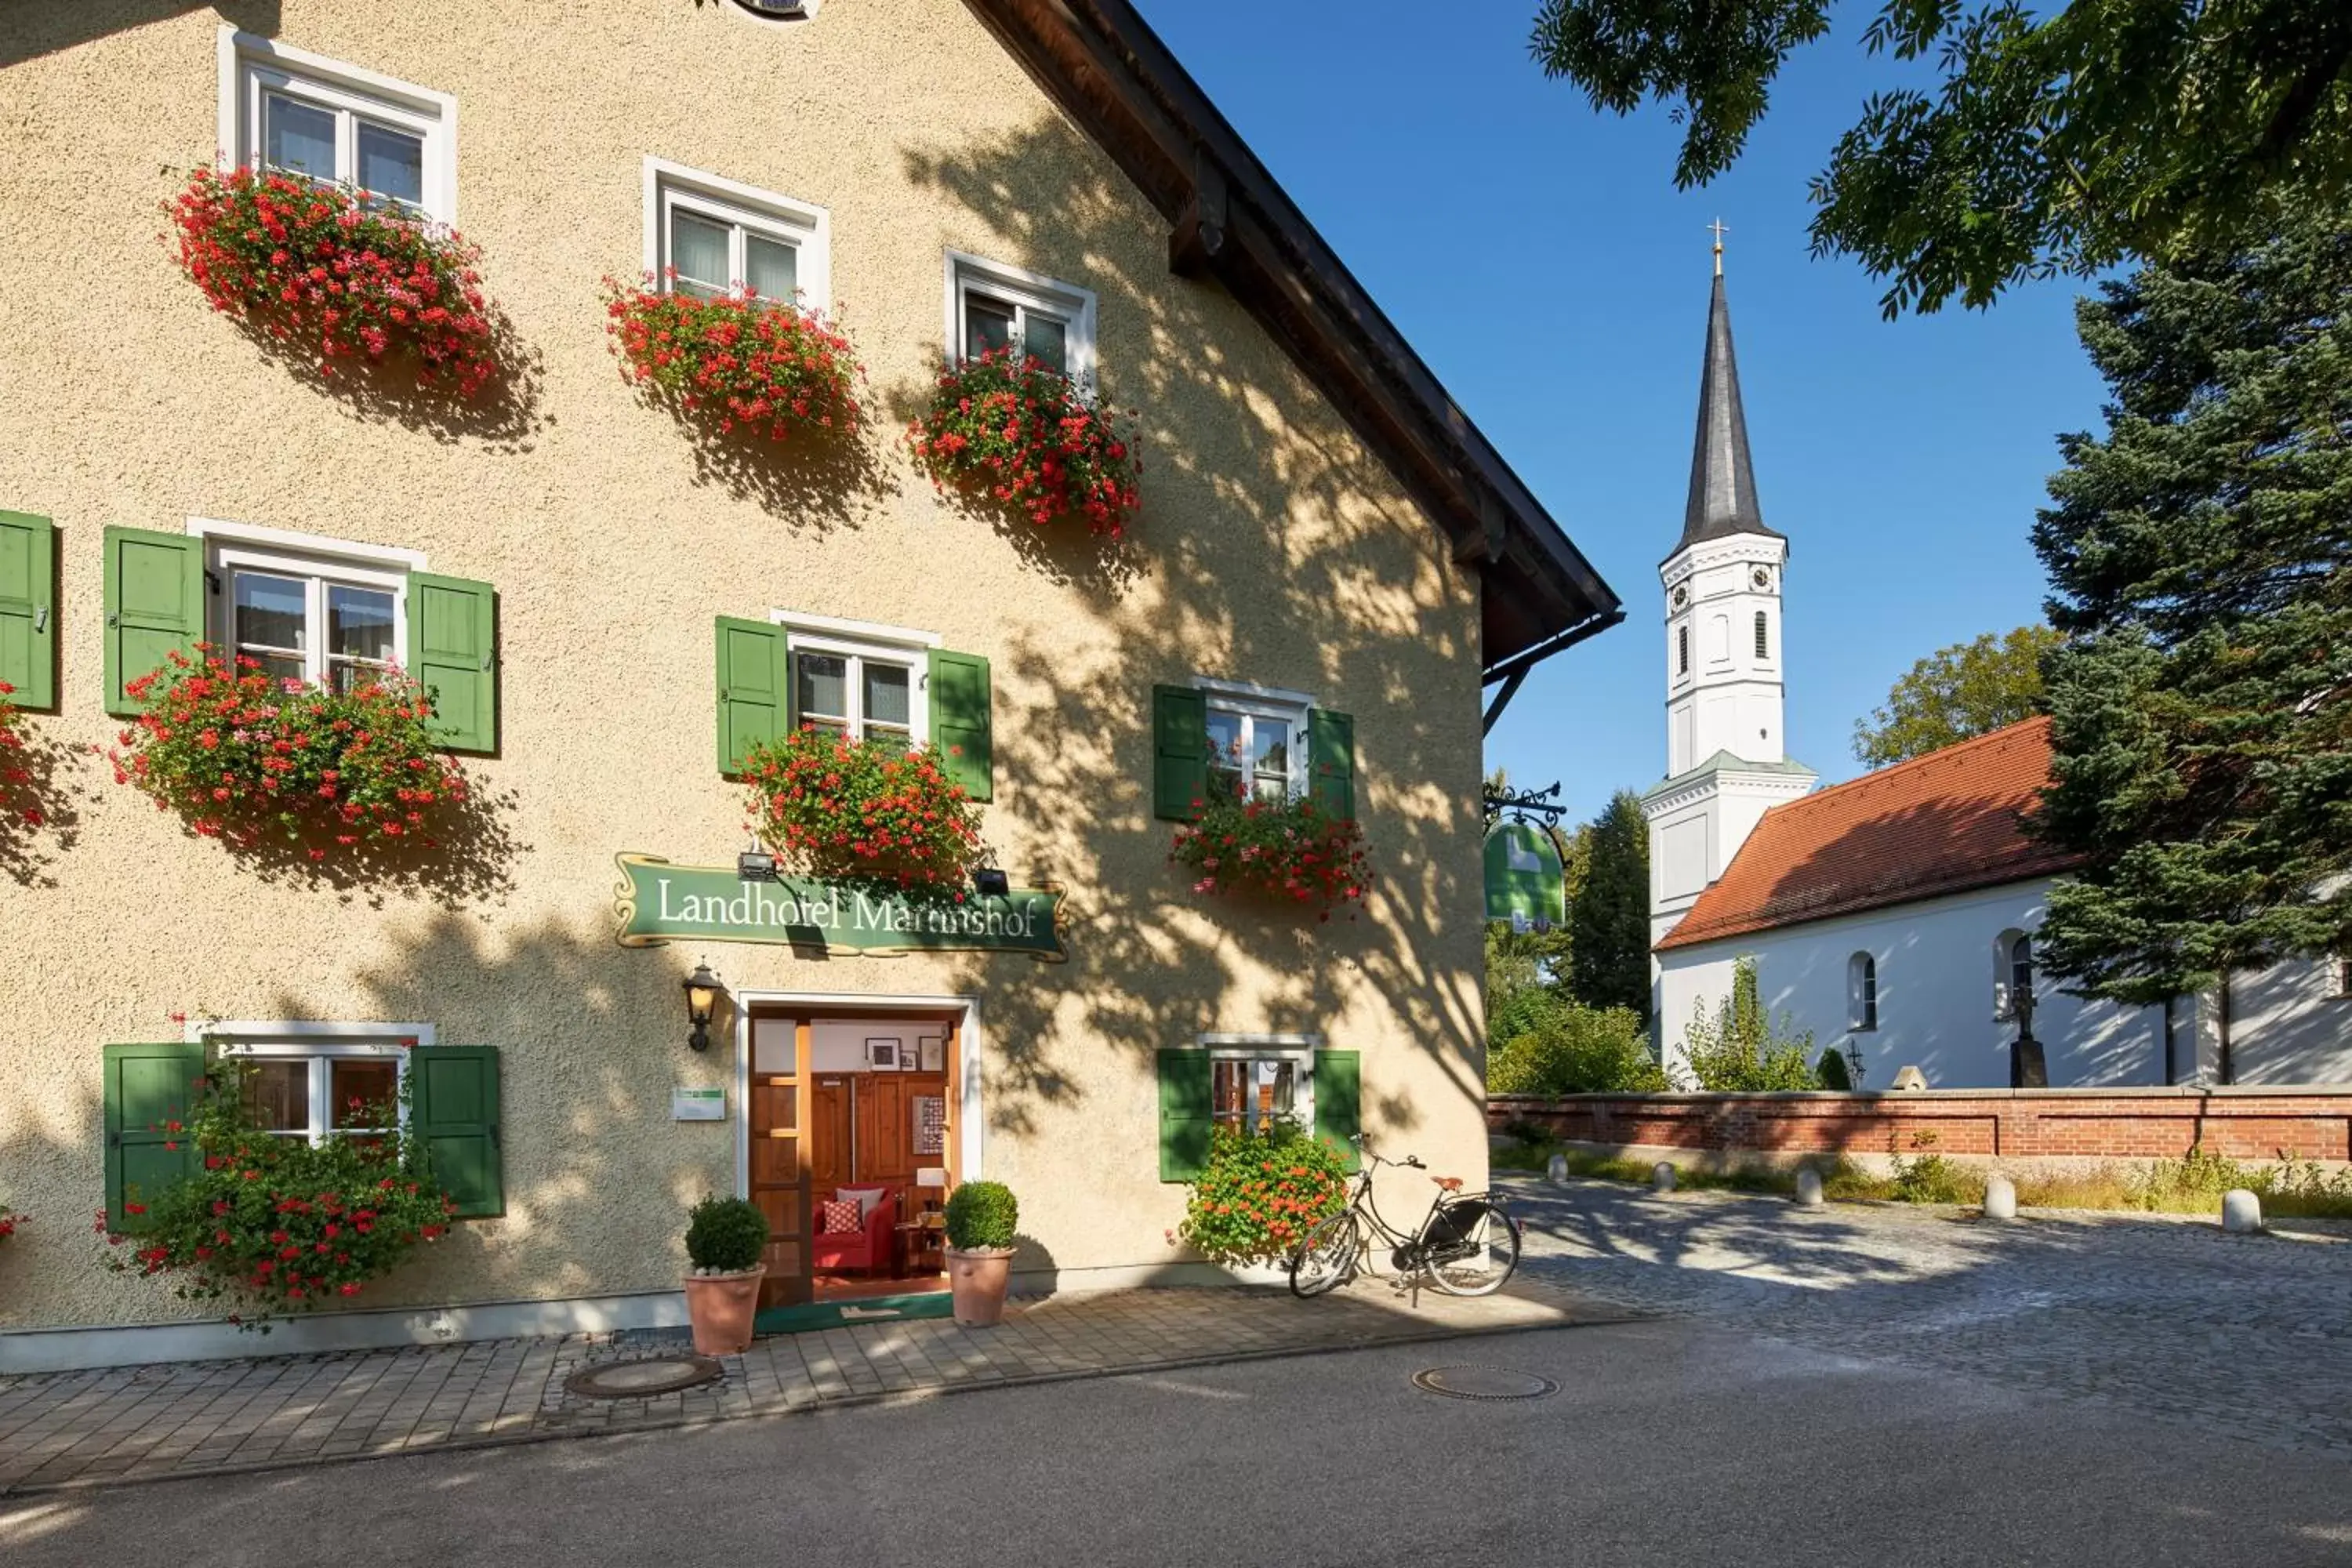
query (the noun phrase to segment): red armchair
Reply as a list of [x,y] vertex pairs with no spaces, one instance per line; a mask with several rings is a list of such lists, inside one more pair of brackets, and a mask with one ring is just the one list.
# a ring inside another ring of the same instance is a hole
[[814,1270],[831,1274],[856,1268],[875,1272],[887,1270],[894,1262],[894,1230],[897,1214],[895,1194],[885,1194],[869,1211],[861,1232],[818,1234],[813,1239]]

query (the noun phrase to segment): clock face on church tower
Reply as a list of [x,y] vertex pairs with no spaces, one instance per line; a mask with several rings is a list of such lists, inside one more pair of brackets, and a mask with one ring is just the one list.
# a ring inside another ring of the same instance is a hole
[[1760,565],[1754,568],[1751,573],[1751,583],[1757,590],[1769,590],[1771,584],[1771,575],[1769,568]]
[[1686,584],[1679,584],[1673,590],[1672,600],[1674,607],[1678,610],[1685,606],[1688,601],[1688,589]]

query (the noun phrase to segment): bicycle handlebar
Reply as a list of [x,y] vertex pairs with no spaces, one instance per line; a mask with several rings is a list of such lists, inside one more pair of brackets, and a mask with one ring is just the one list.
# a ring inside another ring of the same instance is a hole
[[1409,1155],[1401,1160],[1391,1160],[1379,1155],[1370,1147],[1366,1134],[1360,1132],[1351,1136],[1350,1142],[1363,1154],[1370,1164],[1387,1164],[1416,1169],[1427,1169],[1418,1155]]

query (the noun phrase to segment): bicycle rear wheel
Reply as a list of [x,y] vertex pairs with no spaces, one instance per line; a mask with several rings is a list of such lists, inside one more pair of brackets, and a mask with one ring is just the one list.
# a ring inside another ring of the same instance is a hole
[[1515,1270],[1520,1253],[1520,1233],[1517,1222],[1504,1210],[1486,1200],[1472,1198],[1448,1204],[1433,1217],[1425,1233],[1431,1237],[1425,1253],[1429,1280],[1442,1292],[1460,1297],[1480,1297],[1500,1289]]
[[1360,1244],[1354,1211],[1345,1209],[1317,1223],[1289,1256],[1289,1287],[1296,1296],[1306,1300],[1324,1293],[1337,1286],[1352,1272]]

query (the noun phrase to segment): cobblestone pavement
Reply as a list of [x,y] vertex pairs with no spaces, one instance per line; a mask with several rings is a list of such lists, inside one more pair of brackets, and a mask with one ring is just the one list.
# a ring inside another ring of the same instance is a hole
[[2262,1443],[2352,1457],[2352,1237],[2320,1226],[2282,1221],[2271,1237],[2225,1237],[2214,1223],[2045,1211],[2003,1226],[1957,1212],[1840,1204],[1805,1211],[1785,1200],[1706,1193],[1657,1194],[1615,1184],[1524,1182],[1507,1185],[1529,1228],[1527,1274],[1637,1311],[1698,1318],[1816,1348],[1973,1376],[2039,1394],[2095,1401]]
[[1268,1289],[1150,1289],[1014,1302],[1000,1327],[971,1331],[944,1319],[876,1324],[760,1339],[745,1355],[727,1358],[719,1382],[657,1397],[607,1400],[572,1395],[563,1381],[587,1364],[690,1348],[683,1331],[509,1340],[396,1350],[171,1364],[0,1378],[0,1494],[688,1424],[958,1390],[1617,1319],[1624,1313],[1584,1307],[1540,1281],[1487,1300],[1460,1300],[1367,1279],[1310,1304]]

